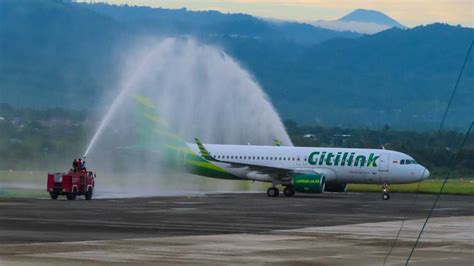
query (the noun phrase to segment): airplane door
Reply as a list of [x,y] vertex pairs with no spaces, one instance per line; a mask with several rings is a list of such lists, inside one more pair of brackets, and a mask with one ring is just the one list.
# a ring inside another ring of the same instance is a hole
[[379,172],[388,172],[389,160],[389,154],[385,153],[380,155],[379,164]]

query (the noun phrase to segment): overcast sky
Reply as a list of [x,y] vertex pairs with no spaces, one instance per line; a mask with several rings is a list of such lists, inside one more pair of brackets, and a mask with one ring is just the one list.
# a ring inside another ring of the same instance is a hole
[[474,0],[271,0],[225,0],[221,1],[215,0],[85,0],[85,2],[106,2],[116,4],[122,4],[137,5],[170,8],[180,8],[185,7],[192,10],[216,10],[227,13],[245,13],[261,17],[303,21],[312,21],[321,19],[328,20],[336,19],[344,15],[357,8],[374,9],[383,12],[405,25],[410,27],[422,24],[427,24],[435,22],[446,22],[450,24],[461,24],[465,26],[474,27]]

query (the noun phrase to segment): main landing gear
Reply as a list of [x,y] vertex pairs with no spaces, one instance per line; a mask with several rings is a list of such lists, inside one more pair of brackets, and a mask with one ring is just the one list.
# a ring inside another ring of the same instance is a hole
[[385,200],[389,200],[390,198],[389,190],[389,186],[386,184],[385,183],[382,187],[382,199]]
[[[295,191],[293,186],[289,185],[284,188],[283,193],[285,196],[290,197],[295,195]],[[278,188],[274,187],[270,187],[267,191],[267,195],[270,197],[277,197],[279,194],[279,192]]]
[[275,187],[270,187],[267,191],[267,195],[270,197],[277,197],[279,194],[279,190]]
[[293,186],[291,185],[287,185],[289,186],[286,186],[283,192],[285,196],[290,197],[295,195],[295,191]]

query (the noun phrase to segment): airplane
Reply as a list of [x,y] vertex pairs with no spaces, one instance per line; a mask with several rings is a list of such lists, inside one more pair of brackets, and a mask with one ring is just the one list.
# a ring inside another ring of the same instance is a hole
[[[294,196],[296,192],[303,193],[346,192],[348,184],[354,183],[365,184],[378,184],[383,185],[382,199],[387,201],[390,197],[387,185],[419,182],[429,177],[429,172],[427,168],[419,164],[409,155],[396,151],[380,149],[305,147],[282,146],[276,139],[273,146],[204,144],[196,137],[194,143],[187,143],[167,129],[162,120],[157,116],[154,105],[146,97],[138,96],[134,98],[140,103],[141,120],[141,135],[146,139],[159,140],[159,146],[167,150],[168,157],[191,173],[204,176],[222,179],[241,180],[247,180],[272,183],[267,192],[268,197],[277,197],[280,193],[277,185],[284,186],[283,194],[288,197]],[[152,149],[153,143],[148,142],[143,144],[143,149]]]

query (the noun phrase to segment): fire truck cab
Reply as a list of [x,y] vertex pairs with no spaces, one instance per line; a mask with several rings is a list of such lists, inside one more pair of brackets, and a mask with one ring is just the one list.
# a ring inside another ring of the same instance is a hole
[[78,171],[73,171],[71,170],[67,173],[48,173],[47,186],[47,192],[49,192],[51,199],[56,200],[59,195],[65,195],[68,200],[75,200],[77,196],[84,195],[86,200],[91,200],[93,194],[95,182],[94,179],[96,176],[93,172],[84,170]]

